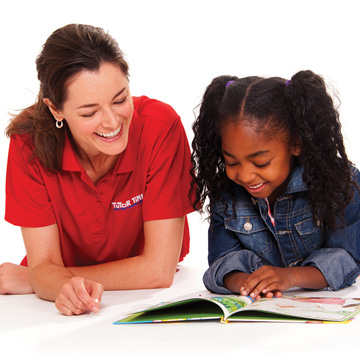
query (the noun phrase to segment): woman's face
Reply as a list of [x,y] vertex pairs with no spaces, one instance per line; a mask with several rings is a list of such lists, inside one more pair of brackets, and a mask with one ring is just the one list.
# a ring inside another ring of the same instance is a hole
[[285,139],[284,135],[278,135],[273,139],[269,140],[261,133],[255,132],[252,126],[248,125],[230,123],[225,126],[222,133],[222,149],[225,160],[226,172],[229,178],[246,189],[253,197],[262,198],[268,198],[270,203],[274,203],[277,198],[285,191],[288,179],[292,171],[293,163],[293,156],[299,155],[301,149],[296,145],[289,145]]
[[116,64],[108,63],[103,63],[97,71],[81,71],[68,81],[66,91],[67,97],[62,110],[57,113],[60,119],[65,119],[69,127],[75,142],[79,149],[91,158],[101,155],[117,155],[124,151],[128,142],[129,129],[133,113],[133,104],[128,81],[126,76]]

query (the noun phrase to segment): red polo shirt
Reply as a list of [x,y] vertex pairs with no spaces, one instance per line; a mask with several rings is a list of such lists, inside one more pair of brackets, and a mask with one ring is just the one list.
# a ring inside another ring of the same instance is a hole
[[[179,117],[169,105],[144,97],[134,98],[134,113],[129,132],[129,144],[121,155],[115,168],[94,185],[80,164],[69,140],[66,140],[63,156],[62,172],[54,173],[47,171],[37,159],[31,161],[32,148],[25,143],[29,136],[19,135],[11,137],[7,167],[5,220],[15,225],[26,227],[42,227],[57,223],[59,228],[62,255],[65,266],[81,266],[107,262],[126,258],[141,254],[144,244],[143,221],[174,218],[185,215],[194,210],[188,197],[191,180],[190,172],[191,166],[189,145],[183,126]],[[189,252],[189,229],[186,221],[180,261]]]

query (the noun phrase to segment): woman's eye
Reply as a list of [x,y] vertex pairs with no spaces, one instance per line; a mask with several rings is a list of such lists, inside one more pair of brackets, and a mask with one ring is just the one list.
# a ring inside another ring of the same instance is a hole
[[256,164],[254,163],[255,166],[259,168],[263,168],[267,166],[271,163],[271,160],[266,163],[262,164]]
[[121,104],[125,102],[127,98],[125,97],[124,99],[114,102],[115,105],[117,105]]
[[83,116],[81,117],[88,118],[92,117],[95,113],[94,111],[93,113],[81,115]]

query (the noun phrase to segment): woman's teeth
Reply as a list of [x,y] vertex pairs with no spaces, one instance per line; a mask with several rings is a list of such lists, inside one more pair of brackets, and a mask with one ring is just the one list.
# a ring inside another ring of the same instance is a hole
[[108,133],[99,133],[97,132],[96,134],[102,137],[106,138],[110,138],[114,137],[119,134],[119,133],[121,129],[121,125],[118,129],[112,132]]

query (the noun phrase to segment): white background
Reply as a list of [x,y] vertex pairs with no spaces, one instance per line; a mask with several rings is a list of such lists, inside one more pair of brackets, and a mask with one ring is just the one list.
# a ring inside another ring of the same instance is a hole
[[[299,70],[310,69],[322,75],[342,100],[340,110],[345,141],[350,159],[356,164],[360,165],[360,145],[358,140],[359,118],[358,110],[360,53],[359,48],[360,23],[358,19],[357,1],[321,0],[284,1],[200,0],[165,1],[161,0],[96,0],[28,1],[4,0],[0,6],[1,65],[0,72],[0,263],[6,261],[19,262],[24,254],[20,230],[4,221],[5,201],[5,177],[8,142],[4,132],[9,120],[9,113],[34,103],[38,90],[35,59],[47,37],[56,29],[69,23],[85,23],[102,27],[116,39],[123,50],[130,65],[132,95],[145,95],[170,103],[181,116],[190,141],[192,137],[191,126],[194,120],[194,109],[199,103],[205,88],[215,76],[226,74],[241,76],[256,75],[290,77]],[[191,255],[186,259],[195,263],[206,259],[206,225],[196,213],[190,216],[192,242]]]

